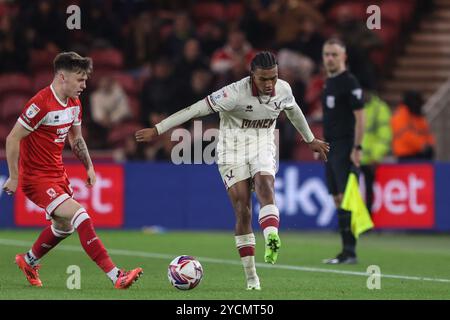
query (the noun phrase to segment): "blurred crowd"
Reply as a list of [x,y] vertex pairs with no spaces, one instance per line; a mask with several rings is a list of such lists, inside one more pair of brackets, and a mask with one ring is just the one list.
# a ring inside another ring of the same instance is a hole
[[[324,41],[331,36],[338,36],[346,42],[349,68],[356,76],[365,90],[376,96],[382,67],[389,59],[390,40],[381,33],[366,28],[366,12],[355,11],[362,1],[353,1],[355,5],[337,5],[340,1],[324,0],[268,0],[224,1],[178,0],[158,1],[126,0],[31,1],[19,0],[0,3],[0,70],[2,74],[25,74],[30,80],[31,95],[52,81],[52,58],[60,51],[74,51],[94,59],[94,72],[82,97],[84,133],[90,149],[114,150],[116,160],[165,160],[170,158],[171,147],[178,142],[170,140],[170,131],[150,145],[136,145],[133,134],[137,129],[153,125],[167,116],[203,98],[212,91],[249,75],[249,62],[258,50],[271,50],[277,54],[279,65],[279,76],[290,83],[296,99],[317,135],[321,135],[321,110],[320,95],[324,81],[324,72],[321,66],[321,51]],[[314,160],[286,118],[281,116],[277,125],[280,132],[280,158],[287,160]],[[65,28],[67,16],[66,7],[76,3],[81,9],[81,30],[69,30]],[[203,130],[219,126],[217,114],[203,119]],[[184,126],[192,131],[192,122]],[[0,83],[0,105],[6,98],[1,96]],[[4,116],[3,125],[9,126]]]

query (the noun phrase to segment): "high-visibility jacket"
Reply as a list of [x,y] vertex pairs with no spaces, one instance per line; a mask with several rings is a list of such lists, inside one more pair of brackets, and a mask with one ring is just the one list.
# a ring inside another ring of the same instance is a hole
[[433,146],[435,142],[434,138],[429,128],[428,122],[424,116],[412,114],[406,105],[400,103],[391,120],[391,124],[393,133],[393,143],[392,143],[394,155],[398,157],[405,156],[413,156],[423,151],[426,145],[430,145]]
[[381,161],[386,156],[390,150],[392,135],[390,123],[391,113],[389,106],[376,95],[371,95],[370,99],[364,106],[365,128],[362,144],[363,150],[361,161],[363,165]]

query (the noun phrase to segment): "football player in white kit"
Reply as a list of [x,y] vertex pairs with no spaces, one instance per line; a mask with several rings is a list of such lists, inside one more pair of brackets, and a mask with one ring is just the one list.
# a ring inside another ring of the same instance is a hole
[[264,260],[268,263],[276,263],[281,243],[278,233],[279,219],[279,211],[275,203],[274,186],[276,167],[276,151],[274,134],[276,122],[280,112],[284,111],[292,123],[312,150],[319,153],[320,158],[326,161],[329,146],[326,142],[316,139],[311,131],[303,114],[296,102],[289,84],[278,78],[277,60],[271,52],[260,52],[251,61],[251,75],[221,89],[190,106],[175,113],[151,128],[139,130],[135,135],[138,142],[147,142],[170,129],[191,119],[218,112],[220,116],[220,130],[217,150],[219,170],[236,214],[235,241],[244,267],[248,289],[260,290],[260,283],[255,266],[255,238],[252,228],[251,192],[255,190],[260,206],[259,223],[263,231],[266,244]]

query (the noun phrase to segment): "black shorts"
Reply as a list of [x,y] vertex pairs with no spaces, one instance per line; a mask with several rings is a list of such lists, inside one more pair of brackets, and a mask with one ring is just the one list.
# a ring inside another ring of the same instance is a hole
[[327,186],[330,194],[335,195],[344,193],[348,177],[352,164],[350,157],[353,147],[353,139],[346,140],[342,140],[330,142],[330,151],[328,155],[328,160],[326,163],[326,172]]

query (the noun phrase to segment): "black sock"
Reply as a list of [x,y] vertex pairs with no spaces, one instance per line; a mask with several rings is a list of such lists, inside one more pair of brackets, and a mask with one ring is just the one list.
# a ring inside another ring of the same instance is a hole
[[342,209],[338,209],[338,217],[339,227],[341,235],[343,247],[343,252],[351,255],[355,256],[356,243],[356,239],[353,235],[351,231],[351,212]]

